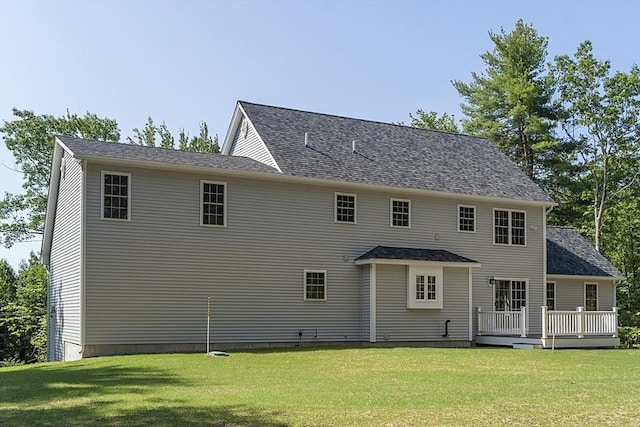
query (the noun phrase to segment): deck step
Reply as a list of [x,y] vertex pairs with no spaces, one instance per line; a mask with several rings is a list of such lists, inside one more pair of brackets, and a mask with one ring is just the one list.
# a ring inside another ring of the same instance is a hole
[[522,343],[513,343],[512,347],[515,349],[533,349],[535,348],[534,344]]

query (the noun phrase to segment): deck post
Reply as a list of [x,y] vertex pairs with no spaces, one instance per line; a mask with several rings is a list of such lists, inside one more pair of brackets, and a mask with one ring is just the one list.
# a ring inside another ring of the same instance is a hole
[[548,323],[547,314],[548,307],[546,306],[542,306],[542,338],[545,339],[547,338]]
[[618,333],[617,329],[618,323],[618,309],[617,307],[613,307],[612,309],[614,314],[614,331],[613,336],[614,338],[618,337]]
[[578,338],[584,338],[585,320],[585,314],[584,307],[577,307],[578,317],[578,326],[577,330],[578,334]]
[[477,335],[482,335],[482,329],[480,324],[480,320],[481,314],[480,316],[481,310],[481,306],[477,307]]
[[526,337],[526,329],[527,317],[526,315],[527,311],[526,306],[522,306],[521,309],[520,319],[521,321],[521,337]]

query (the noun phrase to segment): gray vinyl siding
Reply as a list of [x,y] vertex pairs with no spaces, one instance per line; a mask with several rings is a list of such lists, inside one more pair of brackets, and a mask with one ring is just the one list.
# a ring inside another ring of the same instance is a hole
[[242,134],[241,127],[239,125],[233,139],[229,155],[248,157],[266,164],[272,167],[276,168],[278,167],[265,145],[260,138],[254,127],[249,123],[246,137]]
[[[354,266],[353,259],[377,245],[445,249],[482,263],[482,268],[474,270],[473,283],[474,306],[492,307],[492,289],[487,286],[490,275],[529,279],[529,300],[531,305],[543,306],[542,208],[527,208],[527,247],[500,247],[492,244],[492,203],[477,203],[477,233],[457,233],[457,200],[420,196],[401,192],[363,191],[345,186],[317,186],[211,175],[123,168],[90,164],[88,168],[86,254],[86,344],[139,343],[196,343],[204,341],[206,332],[206,297],[213,298],[211,325],[212,342],[297,342],[299,329],[318,329],[316,340],[305,334],[304,341],[368,341],[368,326],[360,324],[368,315],[368,267]],[[445,294],[445,307],[427,336],[432,339],[443,333],[444,320],[451,318],[451,337],[468,340],[467,269],[446,269],[444,279],[452,282],[453,295]],[[100,170],[131,173],[131,222],[100,221]],[[227,182],[227,227],[200,227],[200,179]],[[303,301],[303,273],[305,269],[327,270],[327,302]],[[357,193],[357,224],[334,223],[334,191]],[[412,199],[412,226],[409,230],[389,227],[389,197]],[[405,289],[402,298],[404,305],[383,306],[380,294],[388,291],[384,286],[378,285],[379,322],[388,322],[387,317],[397,315],[412,323],[413,317],[407,317]],[[400,324],[384,323],[394,330],[394,339],[402,337]],[[378,280],[384,285],[388,267],[379,267]],[[531,326],[540,328],[540,317]],[[498,207],[519,208],[501,203]]]
[[377,338],[378,342],[391,341],[427,341],[442,340],[445,329],[445,321],[450,319],[448,339],[457,340],[468,340],[468,268],[443,268],[443,309],[407,309],[407,267],[399,265],[377,265]]
[[598,310],[609,311],[615,306],[615,287],[611,281],[597,280],[590,280],[567,278],[548,280],[556,282],[556,310],[574,310],[578,307],[584,307],[585,303],[585,283],[598,283]]
[[64,356],[64,341],[80,345],[81,327],[81,270],[82,178],[82,166],[64,152],[63,159],[66,169],[64,175],[60,177],[57,206],[52,238],[49,271],[48,303],[49,315],[49,335],[48,356],[50,360],[62,360]]

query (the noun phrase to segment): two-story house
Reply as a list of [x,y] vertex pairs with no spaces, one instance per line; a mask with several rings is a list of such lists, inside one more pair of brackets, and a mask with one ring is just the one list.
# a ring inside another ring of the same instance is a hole
[[121,353],[204,350],[206,342],[207,300],[211,297],[210,338],[218,349],[277,346],[359,344],[471,346],[472,342],[503,345],[522,344],[569,346],[616,346],[615,285],[622,275],[571,228],[546,227],[546,216],[555,203],[486,139],[238,101],[220,154],[216,155],[61,137],[55,140],[42,258],[49,270],[49,358],[55,360]]

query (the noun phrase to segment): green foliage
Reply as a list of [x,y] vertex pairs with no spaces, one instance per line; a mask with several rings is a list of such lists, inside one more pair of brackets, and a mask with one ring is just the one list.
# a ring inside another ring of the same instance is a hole
[[179,139],[179,149],[183,151],[188,151],[208,153],[219,153],[220,149],[218,143],[218,136],[216,135],[212,138],[209,134],[208,127],[206,122],[201,122],[199,135],[189,138],[188,134],[185,133],[183,129],[180,130]]
[[17,279],[15,272],[11,266],[6,260],[2,259],[0,262],[0,307],[2,307],[10,302],[15,300],[16,296]]
[[[411,119],[411,127],[434,130],[450,132],[460,132],[454,116],[444,113],[438,117],[438,113],[433,111],[426,113],[422,109],[418,109],[414,115],[410,113],[409,115]],[[398,125],[404,125],[404,122],[399,122]]]
[[640,327],[625,326],[627,327],[618,327],[618,333],[621,343],[621,348],[629,348],[640,349]]
[[604,244],[602,240],[602,230],[612,205],[625,189],[638,184],[640,148],[640,69],[634,65],[629,73],[617,72],[611,75],[609,61],[598,60],[593,56],[591,42],[585,41],[578,48],[573,58],[566,55],[556,57],[551,67],[554,80],[559,94],[556,104],[561,126],[567,141],[575,147],[575,162],[580,166],[574,178],[576,185],[573,193],[583,200],[583,205],[588,202],[591,208],[592,228],[596,248],[600,250]]
[[554,137],[555,114],[552,109],[551,99],[553,92],[552,80],[545,74],[545,62],[547,55],[547,37],[539,36],[534,28],[519,20],[510,34],[503,29],[498,33],[489,32],[489,36],[494,44],[494,50],[480,55],[487,67],[484,73],[472,73],[472,82],[452,81],[453,85],[467,102],[461,105],[462,112],[467,116],[463,119],[463,130],[468,133],[486,137],[512,159],[532,179],[542,182],[553,174],[548,169],[561,160],[558,156],[563,148]]
[[62,135],[110,141],[118,141],[120,134],[117,124],[114,120],[99,117],[87,112],[83,117],[67,112],[62,118],[49,115],[35,115],[32,111],[13,108],[13,114],[16,119],[4,123],[0,130],[7,148],[13,155],[16,163],[24,177],[23,188],[26,192],[17,195],[6,193],[0,203],[0,236],[3,245],[9,248],[16,242],[24,240],[43,232],[44,221],[54,135]]
[[[46,302],[47,273],[37,256],[32,252],[29,260],[21,263],[17,277],[13,276],[15,291],[12,298],[8,299],[0,307],[0,361],[11,364],[18,363],[30,363],[46,360],[47,329]],[[3,260],[0,265],[7,262]]]

